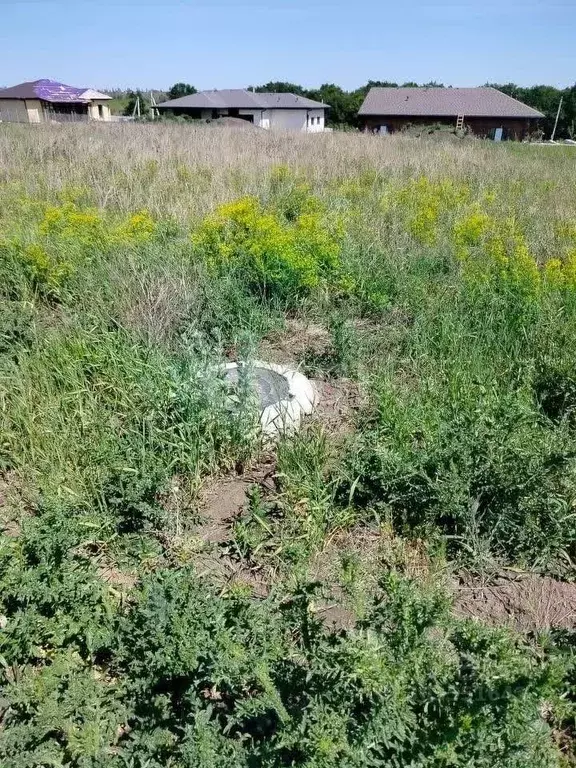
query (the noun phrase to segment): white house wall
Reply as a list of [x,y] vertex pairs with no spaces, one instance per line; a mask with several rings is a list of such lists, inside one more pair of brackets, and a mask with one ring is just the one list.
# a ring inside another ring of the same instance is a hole
[[[239,116],[253,116],[253,125],[266,129],[271,129],[304,132],[323,132],[325,128],[325,109],[275,109],[238,109]],[[201,109],[200,116],[202,120],[212,120],[213,109]],[[229,110],[224,108],[218,108],[219,117],[228,115]]]
[[308,132],[323,132],[325,129],[325,109],[312,109],[308,110]]
[[271,125],[271,121],[270,110],[262,110],[261,115],[260,127],[266,129],[270,129]]
[[316,109],[275,109],[267,110],[267,113],[270,117],[269,127],[273,129],[287,130],[303,132],[323,132],[325,129],[325,110],[321,108]]
[[270,127],[277,130],[306,131],[307,127],[307,110],[301,109],[269,109],[270,117]]

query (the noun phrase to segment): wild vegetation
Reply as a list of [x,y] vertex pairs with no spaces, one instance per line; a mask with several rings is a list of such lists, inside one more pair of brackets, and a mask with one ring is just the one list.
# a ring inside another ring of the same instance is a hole
[[[573,148],[461,143],[453,145],[345,134],[287,136],[165,124],[3,126],[0,141],[0,764],[9,768],[40,766],[109,767],[328,766],[566,766],[576,763],[572,738],[575,712],[574,617],[566,603],[527,622],[466,619],[453,606],[461,584],[489,584],[501,574],[534,574],[568,590],[574,578],[576,477],[576,214]],[[224,361],[246,357],[291,362],[315,379],[324,401],[302,431],[271,448],[260,442],[249,397],[232,397],[216,373]],[[216,515],[213,499],[228,506],[240,483],[244,496],[228,516]]]

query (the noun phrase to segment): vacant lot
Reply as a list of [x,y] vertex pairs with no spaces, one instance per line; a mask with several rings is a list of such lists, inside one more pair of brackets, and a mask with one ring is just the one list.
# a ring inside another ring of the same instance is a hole
[[[182,768],[282,766],[543,767],[573,765],[576,517],[576,155],[571,148],[427,141],[342,134],[291,136],[210,127],[123,124],[106,126],[0,126],[0,764],[8,768],[39,766]],[[250,398],[233,401],[213,373],[224,361],[251,358],[293,363],[315,380],[322,403],[300,433],[272,447],[260,445]]]

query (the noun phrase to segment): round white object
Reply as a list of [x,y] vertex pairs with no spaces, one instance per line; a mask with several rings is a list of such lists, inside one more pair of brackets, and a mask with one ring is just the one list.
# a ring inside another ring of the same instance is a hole
[[225,375],[227,380],[234,384],[238,382],[240,369],[246,369],[257,397],[260,409],[260,422],[263,435],[274,436],[283,433],[296,431],[300,425],[302,415],[310,414],[317,404],[318,396],[313,384],[300,372],[281,365],[260,361],[249,363],[241,361],[237,363],[230,363],[225,366]]

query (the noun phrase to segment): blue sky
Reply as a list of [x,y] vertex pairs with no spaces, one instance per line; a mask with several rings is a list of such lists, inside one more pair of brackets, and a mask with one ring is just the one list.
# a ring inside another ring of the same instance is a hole
[[435,79],[456,86],[480,85],[487,81],[514,82],[523,85],[542,83],[565,86],[576,82],[576,0],[451,0],[437,3],[420,0],[331,0],[211,0],[116,0],[0,0],[0,86],[46,77],[81,86],[166,88],[177,81],[187,81],[199,88],[243,87],[272,80],[289,80],[309,87],[332,81],[348,89],[356,87],[370,79],[423,82]]

